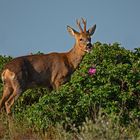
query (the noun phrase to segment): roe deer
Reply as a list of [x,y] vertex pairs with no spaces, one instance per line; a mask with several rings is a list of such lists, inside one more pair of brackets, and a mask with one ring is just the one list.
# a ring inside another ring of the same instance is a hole
[[5,105],[6,110],[7,114],[11,114],[11,108],[14,103],[14,102],[20,95],[22,93],[26,90],[30,88],[37,87],[47,87],[49,90],[58,89],[60,85],[61,85],[68,81],[71,75],[75,70],[78,66],[86,52],[90,52],[92,48],[91,40],[91,36],[92,36],[96,28],[96,25],[95,25],[88,29],[90,30],[86,30],[86,22],[87,21],[82,18],[82,22],[84,26],[84,28],[81,27],[81,25],[80,20],[77,20],[77,24],[80,30],[80,32],[78,32],[69,26],[67,26],[67,29],[70,34],[74,37],[76,41],[74,46],[70,51],[62,53],[55,53],[30,55],[18,57],[12,60],[8,63],[5,66],[3,70],[1,75],[4,86],[3,90],[3,94],[2,98],[0,102],[0,110]]

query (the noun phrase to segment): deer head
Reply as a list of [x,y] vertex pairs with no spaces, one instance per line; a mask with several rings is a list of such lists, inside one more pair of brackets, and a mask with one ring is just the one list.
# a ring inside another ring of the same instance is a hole
[[67,26],[67,29],[70,34],[71,35],[75,38],[76,42],[76,45],[75,46],[80,50],[84,52],[90,52],[92,48],[91,39],[91,37],[94,33],[96,28],[96,24],[87,30],[86,29],[86,23],[87,23],[85,19],[81,18],[82,22],[84,26],[84,29],[82,29],[80,20],[76,20],[77,25],[80,30],[80,32],[78,32],[69,26]]

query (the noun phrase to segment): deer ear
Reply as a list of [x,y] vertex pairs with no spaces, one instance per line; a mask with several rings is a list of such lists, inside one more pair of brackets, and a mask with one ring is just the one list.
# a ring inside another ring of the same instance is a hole
[[94,33],[96,28],[96,24],[90,28],[89,29],[87,32],[88,32],[91,37]]
[[76,36],[74,35],[78,32],[69,26],[67,26],[67,31],[71,34],[69,35]]

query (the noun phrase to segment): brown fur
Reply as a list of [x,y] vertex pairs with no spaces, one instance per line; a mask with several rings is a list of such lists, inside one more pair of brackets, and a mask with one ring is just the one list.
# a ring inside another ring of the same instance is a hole
[[95,29],[95,25],[86,32],[85,33],[86,22],[84,23],[83,21],[84,25],[84,31],[79,33],[70,27],[68,25],[67,29],[70,34],[75,37],[76,41],[76,42],[73,48],[69,51],[65,53],[53,53],[47,54],[31,55],[19,57],[14,59],[5,65],[4,69],[2,73],[2,78],[4,85],[3,95],[1,100],[0,103],[0,109],[5,105],[7,114],[11,113],[11,107],[14,103],[14,101],[18,98],[21,93],[30,88],[39,87],[46,87],[50,90],[54,89],[58,89],[60,85],[61,85],[68,81],[71,75],[75,70],[81,61],[86,52],[90,50],[91,48],[90,36],[94,33]]

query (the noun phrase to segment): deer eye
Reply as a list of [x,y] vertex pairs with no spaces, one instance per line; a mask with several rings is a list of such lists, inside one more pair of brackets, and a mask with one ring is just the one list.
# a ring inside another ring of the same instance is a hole
[[81,38],[78,40],[83,41],[83,39]]

